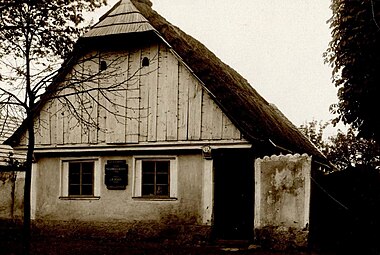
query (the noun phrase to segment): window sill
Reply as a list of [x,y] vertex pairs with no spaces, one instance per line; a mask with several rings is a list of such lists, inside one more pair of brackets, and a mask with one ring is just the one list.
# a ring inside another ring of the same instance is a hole
[[85,197],[74,197],[66,196],[62,196],[58,198],[61,200],[99,200],[100,198],[100,196],[95,196],[87,197],[83,196]]
[[167,198],[153,197],[132,197],[133,200],[142,201],[176,201],[179,199],[172,197]]

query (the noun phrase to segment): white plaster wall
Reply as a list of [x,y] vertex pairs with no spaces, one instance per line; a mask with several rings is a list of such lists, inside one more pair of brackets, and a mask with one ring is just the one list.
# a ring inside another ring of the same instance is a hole
[[[169,222],[174,219],[177,222],[195,224],[201,224],[202,220],[202,185],[204,164],[204,160],[201,154],[197,155],[177,155],[178,173],[178,196],[176,200],[160,201],[145,200],[133,198],[133,192],[132,188],[133,178],[133,156],[99,157],[100,163],[100,199],[96,200],[66,200],[60,199],[60,166],[62,158],[40,158],[38,161],[38,170],[34,172],[35,184],[35,219],[40,220],[59,220],[66,221],[70,220],[89,221],[124,221],[128,222],[139,221],[152,221]],[[126,190],[108,190],[104,182],[104,171],[107,160],[126,160],[128,165],[128,184]]]
[[293,155],[265,157],[262,159],[257,159],[255,163],[255,228],[270,227],[290,227],[300,229],[306,228],[309,222],[310,190],[311,156],[295,154]]

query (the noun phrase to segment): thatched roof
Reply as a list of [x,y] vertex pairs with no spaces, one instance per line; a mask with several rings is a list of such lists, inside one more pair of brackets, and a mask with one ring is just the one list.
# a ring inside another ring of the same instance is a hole
[[[175,26],[170,23],[152,9],[152,3],[148,0],[120,0],[111,10],[101,17],[100,21],[78,41],[78,45],[91,43],[97,40],[110,43],[112,37],[118,36],[155,34],[157,38],[166,42],[201,81],[210,95],[242,133],[246,139],[250,141],[257,147],[267,147],[279,149],[285,152],[306,153],[326,163],[325,158],[311,142],[282,114],[270,104],[238,73],[232,68],[224,63],[201,43]],[[72,60],[67,60],[62,68],[67,70]],[[15,133],[14,137],[7,142],[12,143],[18,135]]]
[[175,26],[171,24],[151,8],[151,4],[146,4],[147,1],[137,0],[130,0],[141,13],[169,44],[174,50],[192,70],[196,76],[200,79],[211,93],[218,104],[234,123],[242,132],[246,138],[254,143],[267,144],[273,144],[293,152],[304,153],[315,156],[321,160],[326,159],[307,138],[283,115],[278,113],[242,76],[229,66],[224,63],[201,43]]
[[131,33],[151,31],[155,30],[149,22],[130,1],[121,1],[116,5],[100,19],[101,20],[90,29],[83,37],[93,37],[104,36],[112,34],[114,35],[119,34],[126,34]]

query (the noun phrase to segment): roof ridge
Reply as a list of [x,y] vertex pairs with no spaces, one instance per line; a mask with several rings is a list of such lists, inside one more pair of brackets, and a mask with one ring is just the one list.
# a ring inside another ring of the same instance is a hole
[[122,0],[117,3],[107,12],[100,18],[98,23],[97,23],[87,32],[82,36],[85,38],[97,37],[113,35],[120,34],[124,34],[140,32],[153,31],[157,31],[151,24],[148,20],[134,4],[131,0]]

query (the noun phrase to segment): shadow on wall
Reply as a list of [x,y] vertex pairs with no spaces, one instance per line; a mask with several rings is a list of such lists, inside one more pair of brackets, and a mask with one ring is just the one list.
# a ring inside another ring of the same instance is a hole
[[319,178],[318,182],[323,189],[315,188],[315,195],[313,203],[312,212],[311,238],[313,245],[322,249],[336,250],[336,254],[379,254],[380,250],[380,236],[378,232],[380,228],[380,171],[366,167],[358,167],[354,168],[349,168],[343,171],[333,173]]

